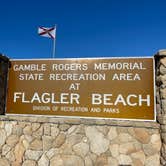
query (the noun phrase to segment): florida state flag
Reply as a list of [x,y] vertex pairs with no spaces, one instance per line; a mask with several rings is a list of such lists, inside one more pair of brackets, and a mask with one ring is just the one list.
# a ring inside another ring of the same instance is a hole
[[56,35],[56,27],[39,27],[38,30],[38,34],[41,36],[50,38],[55,39]]

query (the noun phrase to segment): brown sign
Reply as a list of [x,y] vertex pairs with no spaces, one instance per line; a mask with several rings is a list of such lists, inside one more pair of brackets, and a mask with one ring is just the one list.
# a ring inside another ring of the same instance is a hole
[[56,60],[52,59],[46,60],[13,60],[9,75],[7,105],[7,114],[34,114],[45,115],[66,116],[112,118],[146,120],[155,120],[154,102],[154,81],[153,58],[113,58],[109,59],[105,58],[93,58],[91,59],[76,59]]

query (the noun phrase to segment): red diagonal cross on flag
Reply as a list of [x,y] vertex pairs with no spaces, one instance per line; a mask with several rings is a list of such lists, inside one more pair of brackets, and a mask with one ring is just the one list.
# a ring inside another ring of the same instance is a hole
[[50,38],[55,39],[55,35],[56,27],[47,28],[45,27],[39,27],[38,30],[38,34],[41,36]]

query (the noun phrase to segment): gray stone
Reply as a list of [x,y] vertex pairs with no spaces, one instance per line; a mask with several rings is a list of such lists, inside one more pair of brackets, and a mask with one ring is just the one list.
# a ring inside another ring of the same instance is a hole
[[6,144],[2,147],[2,155],[5,156],[11,149],[11,147]]
[[6,155],[5,158],[9,160],[8,161],[12,162],[16,160],[14,159],[16,159],[13,151],[9,151]]
[[84,158],[85,166],[93,166],[93,162],[89,156],[87,156]]
[[90,142],[90,148],[92,152],[98,155],[107,151],[109,147],[109,140],[106,139],[102,133],[98,131],[95,127],[89,126],[87,127],[86,128],[86,136],[89,138]]
[[108,133],[108,139],[111,140],[115,139],[118,135],[116,128],[117,127],[111,127]]
[[40,123],[32,123],[32,132],[33,132],[37,131],[40,127],[41,126]]
[[44,124],[44,135],[49,136],[51,135],[51,129],[50,124]]
[[132,161],[130,157],[130,156],[122,154],[118,156],[118,161],[120,165],[131,165]]
[[67,131],[70,127],[70,125],[66,124],[60,124],[59,127],[60,130],[63,131]]
[[37,166],[36,162],[32,160],[25,160],[22,165],[23,166]]
[[5,126],[6,135],[8,136],[11,135],[12,131],[12,127],[13,127],[11,123],[6,123]]
[[19,125],[15,125],[12,129],[12,134],[15,135],[21,136],[23,133],[23,128]]
[[66,142],[72,145],[74,145],[82,141],[83,136],[80,134],[73,134],[71,135],[66,138]]
[[110,151],[112,156],[115,157],[117,157],[119,154],[119,145],[117,144],[111,144],[109,148]]
[[40,139],[43,135],[43,126],[39,126],[41,127],[34,132],[33,133],[32,135],[35,137]]
[[108,157],[108,166],[118,166],[118,161],[114,158],[112,157]]
[[57,148],[51,148],[46,154],[46,155],[49,160],[54,156],[59,154],[59,149]]
[[155,154],[159,151],[154,148],[156,147],[152,147],[154,146],[150,143],[148,144],[143,144],[143,148],[144,152],[147,156],[150,156]]
[[44,136],[42,137],[43,145],[43,151],[49,151],[47,150],[51,149],[53,141],[53,138],[50,136]]
[[4,146],[4,144],[6,140],[6,131],[5,133],[4,129],[0,129],[0,148],[3,144]]
[[38,162],[38,166],[49,166],[49,161],[45,154],[43,154],[41,158],[40,158]]
[[51,136],[53,137],[57,137],[60,131],[58,127],[57,129],[57,126],[51,126]]
[[85,143],[81,143],[83,142],[79,143],[73,146],[73,149],[76,155],[78,155],[84,158],[87,154],[89,151],[89,145]]
[[41,151],[27,150],[25,153],[25,158],[28,159],[37,161],[41,156],[43,152]]

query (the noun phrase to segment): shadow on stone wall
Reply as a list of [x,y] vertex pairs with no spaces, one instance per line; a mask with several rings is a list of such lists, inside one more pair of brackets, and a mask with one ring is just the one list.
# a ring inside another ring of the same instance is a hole
[[10,64],[9,58],[8,58],[5,56],[1,54],[0,55],[0,115],[4,115],[5,114],[5,110],[6,96],[7,86],[8,70],[11,65]]

